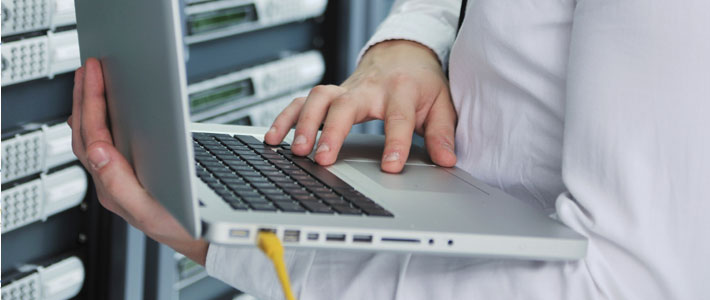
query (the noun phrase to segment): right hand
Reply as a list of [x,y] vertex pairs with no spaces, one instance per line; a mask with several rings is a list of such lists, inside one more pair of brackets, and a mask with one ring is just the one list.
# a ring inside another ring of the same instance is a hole
[[352,75],[340,86],[331,85],[314,87],[307,97],[295,99],[276,119],[265,137],[266,143],[279,144],[295,123],[295,137],[291,146],[294,154],[305,156],[313,150],[319,126],[323,123],[323,130],[316,149],[315,161],[322,165],[333,164],[342,145],[353,124],[376,119],[385,120],[385,144],[381,165],[383,172],[400,173],[409,155],[413,131],[424,136],[427,150],[433,162],[440,166],[449,167],[455,165],[454,136],[457,117],[449,93],[448,82],[436,55],[428,48],[418,43],[401,40],[393,40],[377,44],[369,49]]

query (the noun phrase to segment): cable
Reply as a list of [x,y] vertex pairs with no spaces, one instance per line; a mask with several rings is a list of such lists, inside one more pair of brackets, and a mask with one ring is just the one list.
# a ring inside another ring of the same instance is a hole
[[291,290],[290,282],[284,260],[284,251],[283,246],[274,232],[266,231],[260,231],[257,238],[258,242],[257,241],[258,246],[267,257],[271,260],[274,265],[277,275],[282,287],[284,295],[287,300],[296,300]]

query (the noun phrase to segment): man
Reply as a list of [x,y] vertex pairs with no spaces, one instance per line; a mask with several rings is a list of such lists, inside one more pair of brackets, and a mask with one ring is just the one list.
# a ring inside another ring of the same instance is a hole
[[[279,115],[265,141],[277,144],[295,123],[294,154],[306,155],[315,147],[319,164],[332,164],[352,124],[373,119],[385,119],[386,144],[381,167],[385,172],[400,172],[407,157],[413,130],[423,135],[432,160],[441,166],[459,166],[484,181],[557,216],[559,220],[590,239],[587,258],[573,262],[549,262],[470,259],[409,255],[290,250],[286,256],[296,293],[302,299],[695,299],[710,298],[710,229],[704,216],[710,205],[710,3],[700,0],[679,2],[663,0],[592,1],[586,0],[525,1],[471,0],[463,27],[454,44],[459,2],[455,1],[396,0],[392,12],[366,47],[355,73],[340,86],[318,86],[305,98],[297,99]],[[77,71],[72,118],[74,151],[95,179],[101,203],[152,237],[206,266],[209,274],[263,299],[278,299],[281,294],[268,261],[256,249],[230,248],[192,240],[169,214],[141,188],[131,168],[113,146],[107,127],[102,75],[97,60],[90,60]],[[314,140],[321,121],[324,125],[321,140]],[[450,86],[443,70],[449,60]]]

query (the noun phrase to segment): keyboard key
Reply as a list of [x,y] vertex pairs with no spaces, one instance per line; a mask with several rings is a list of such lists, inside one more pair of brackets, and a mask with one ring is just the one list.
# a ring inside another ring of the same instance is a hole
[[332,206],[335,205],[348,205],[349,203],[349,202],[339,197],[337,198],[325,198],[321,197],[322,201]]
[[262,188],[257,186],[257,189],[263,194],[268,196],[273,195],[285,195],[283,191],[277,188]]
[[306,211],[302,206],[297,203],[293,202],[276,202],[276,206],[280,208],[282,210],[286,212],[306,212]]
[[227,147],[228,148],[234,151],[249,151],[250,149],[250,148],[242,144],[237,142],[235,143],[229,143],[223,142]]
[[263,158],[259,157],[261,156],[253,155],[240,155],[240,159],[241,158],[247,161],[263,161]]
[[212,153],[216,156],[225,156],[226,158],[236,156],[231,151],[224,149],[226,150],[216,149],[209,149],[211,153]]
[[262,197],[258,196],[252,196],[248,197],[243,197],[242,200],[247,203],[250,204],[270,204],[270,202],[266,199]]
[[343,181],[333,174],[328,171],[323,167],[316,164],[309,159],[305,158],[294,158],[293,161],[295,164],[304,169],[309,173],[324,183],[328,186],[332,188],[343,187],[349,187],[349,185]]
[[263,143],[264,142],[260,141],[252,136],[244,135],[236,135],[235,137],[238,139],[242,142],[246,144],[262,145]]
[[285,190],[302,190],[302,188],[301,186],[297,184],[292,182],[293,181],[289,181],[287,182],[276,182],[277,185],[281,188]]
[[227,183],[227,186],[232,190],[236,192],[239,191],[249,192],[254,190],[253,189],[249,184],[243,183]]
[[217,135],[215,136],[218,141],[225,143],[233,143],[242,144],[241,142],[230,135],[229,135],[223,134],[225,135]]
[[269,182],[268,179],[265,178],[260,176],[247,176],[249,177],[244,177],[246,180],[253,184],[256,183]]
[[270,152],[261,153],[261,156],[266,158],[270,160],[272,159],[277,160],[282,160],[281,155],[278,154],[272,151]]
[[331,214],[335,212],[329,207],[321,203],[315,202],[304,202],[306,203],[302,203],[305,208],[314,213],[329,213]]
[[221,179],[224,183],[228,185],[231,184],[246,184],[246,181],[239,177],[235,178],[227,178]]
[[275,211],[277,210],[275,206],[273,204],[269,203],[266,203],[262,204],[255,204],[251,205],[252,209],[256,211]]
[[267,181],[265,182],[252,182],[252,185],[258,189],[264,189],[275,188],[275,185],[272,183]]
[[239,203],[241,202],[237,203],[229,203],[229,204],[233,209],[238,210],[248,210],[249,208],[249,206],[243,203]]
[[361,215],[362,213],[359,209],[348,206],[350,205],[344,204],[346,205],[333,205],[333,209],[337,212],[341,214],[352,215]]
[[239,196],[245,201],[247,201],[247,199],[252,199],[252,200],[256,198],[261,198],[261,195],[257,192],[253,190],[236,190],[235,193]]
[[215,160],[216,161],[210,161],[200,162],[202,165],[203,166],[208,169],[215,168],[224,168],[225,166]]
[[234,170],[238,172],[236,173],[242,174],[242,172],[246,172],[244,173],[251,172],[256,172],[252,167],[248,166],[237,165],[235,166],[229,166]]
[[274,171],[268,170],[260,170],[262,174],[270,178],[273,177],[279,177],[286,178],[285,175],[277,170],[272,170]]
[[320,186],[322,187],[317,187],[309,188],[310,191],[316,194],[321,193],[325,194],[329,193],[333,193],[332,192],[330,189]]
[[274,182],[279,183],[293,183],[293,180],[288,177],[287,177],[284,175],[280,176],[270,176],[269,179]]
[[378,209],[374,208],[370,209],[366,208],[363,208],[363,210],[366,214],[371,216],[375,216],[392,217],[393,215],[389,212],[383,209]]
[[290,196],[283,194],[265,194],[268,199],[274,202],[283,202],[285,201],[292,202],[293,200]]
[[292,198],[293,198],[301,202],[316,201],[320,200],[316,197],[310,194],[304,194],[290,193]]
[[262,172],[278,172],[278,169],[270,165],[254,165],[254,169],[255,168]]
[[283,171],[291,176],[307,176],[307,173],[300,169],[287,169]]
[[263,160],[250,160],[249,163],[250,164],[256,168],[263,167],[276,168],[269,163]]

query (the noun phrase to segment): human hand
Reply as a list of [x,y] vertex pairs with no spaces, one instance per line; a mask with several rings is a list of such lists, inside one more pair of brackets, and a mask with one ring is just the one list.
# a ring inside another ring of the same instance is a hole
[[315,86],[307,97],[295,99],[276,119],[264,139],[269,144],[279,144],[294,124],[296,125],[292,151],[298,155],[308,155],[314,146],[318,129],[323,122],[323,130],[316,148],[315,161],[323,165],[333,164],[342,145],[353,124],[376,119],[385,120],[385,144],[381,165],[383,171],[393,173],[401,172],[408,157],[414,131],[424,136],[427,150],[433,162],[441,166],[450,167],[456,164],[454,149],[454,133],[457,119],[448,88],[448,82],[436,56],[431,50],[418,43],[401,40],[394,40],[380,43],[370,48],[352,75],[341,85]]
[[204,266],[208,245],[205,241],[193,239],[169,212],[144,189],[139,182],[132,167],[121,153],[114,147],[111,134],[107,124],[106,100],[104,94],[104,82],[100,62],[91,57],[75,74],[72,115],[68,118],[68,123],[72,129],[72,145],[74,153],[91,175],[95,184],[99,200],[102,205],[154,239],[169,246]]

